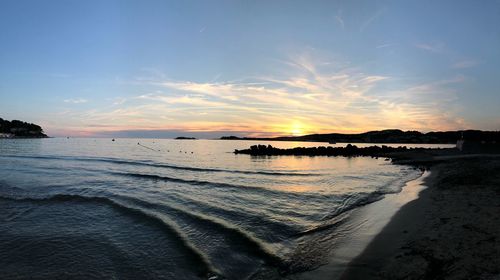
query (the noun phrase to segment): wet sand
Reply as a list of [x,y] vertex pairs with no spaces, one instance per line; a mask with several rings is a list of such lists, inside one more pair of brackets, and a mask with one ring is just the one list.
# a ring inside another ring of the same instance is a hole
[[403,205],[418,198],[420,192],[425,188],[424,181],[430,174],[430,172],[424,172],[419,178],[407,182],[401,192],[386,195],[383,199],[353,210],[349,212],[349,218],[340,225],[333,234],[336,236],[336,246],[333,248],[328,257],[328,264],[321,266],[314,270],[295,275],[289,278],[296,280],[331,279],[338,279],[349,266],[349,263],[357,256],[362,253],[367,246],[382,230]]
[[361,254],[352,261],[341,278],[346,279],[500,279],[500,158],[496,157],[475,155],[464,157],[447,157],[425,162],[430,165],[431,175],[425,179],[426,189],[421,192],[419,198],[403,206]]

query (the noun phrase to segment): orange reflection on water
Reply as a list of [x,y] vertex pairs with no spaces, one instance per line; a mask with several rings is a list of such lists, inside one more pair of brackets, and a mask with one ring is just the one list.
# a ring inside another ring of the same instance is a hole
[[294,192],[300,193],[307,192],[314,192],[319,190],[319,188],[315,186],[309,185],[290,185],[280,189],[283,191]]
[[[297,170],[306,170],[317,169],[323,167],[326,158],[313,157],[309,156],[280,156],[276,157],[269,157],[268,167],[271,169],[276,169]],[[290,146],[293,147],[298,147],[296,146]]]

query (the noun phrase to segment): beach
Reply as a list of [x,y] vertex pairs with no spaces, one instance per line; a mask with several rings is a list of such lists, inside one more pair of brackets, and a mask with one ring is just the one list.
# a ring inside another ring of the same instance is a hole
[[420,193],[419,198],[403,206],[360,255],[351,262],[341,279],[498,279],[500,275],[500,211],[500,158],[493,156],[470,155],[464,156],[437,157],[425,163],[432,172],[424,181],[428,187]]

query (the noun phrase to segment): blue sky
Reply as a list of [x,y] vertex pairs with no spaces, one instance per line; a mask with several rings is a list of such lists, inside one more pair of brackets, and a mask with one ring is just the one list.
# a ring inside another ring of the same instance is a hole
[[243,135],[284,135],[320,132],[357,132],[376,129],[395,128],[426,131],[470,128],[500,130],[500,7],[500,1],[356,1],[92,1],[54,1],[2,0],[0,6],[0,118],[19,119],[41,124],[51,136],[165,136],[190,135],[208,137],[232,134]]

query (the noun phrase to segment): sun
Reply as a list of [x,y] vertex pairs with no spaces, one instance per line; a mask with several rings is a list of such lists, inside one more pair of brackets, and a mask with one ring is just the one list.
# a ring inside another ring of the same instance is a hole
[[303,131],[300,129],[293,129],[291,132],[292,135],[295,136],[299,136],[303,134]]
[[299,136],[304,134],[304,130],[302,125],[300,123],[296,122],[290,126],[289,132],[294,136]]

